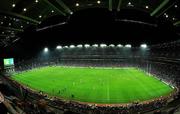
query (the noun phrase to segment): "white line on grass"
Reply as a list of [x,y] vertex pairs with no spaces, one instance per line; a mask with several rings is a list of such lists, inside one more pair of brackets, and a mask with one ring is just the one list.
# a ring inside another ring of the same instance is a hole
[[107,97],[108,103],[110,101],[109,88],[109,79],[108,77],[107,89]]

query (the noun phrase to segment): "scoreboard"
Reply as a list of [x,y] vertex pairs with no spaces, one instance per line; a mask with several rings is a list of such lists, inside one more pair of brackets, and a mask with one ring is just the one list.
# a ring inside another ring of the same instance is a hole
[[4,58],[3,61],[4,68],[5,72],[13,72],[14,70],[14,58]]
[[4,67],[14,66],[14,59],[12,58],[7,58],[3,60],[4,62]]

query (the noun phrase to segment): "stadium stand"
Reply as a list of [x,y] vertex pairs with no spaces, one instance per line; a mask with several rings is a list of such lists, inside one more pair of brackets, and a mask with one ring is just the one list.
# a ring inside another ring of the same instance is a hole
[[[39,58],[35,58],[35,59],[19,61],[16,65],[16,71],[22,72],[20,71],[28,70],[39,67],[53,65],[74,66],[93,67],[91,66],[102,67],[124,67],[131,66],[140,68],[149,73],[156,75],[160,79],[165,81],[177,88],[177,91],[180,86],[180,77],[179,79],[180,69],[179,50],[177,50],[180,45],[179,41],[174,42],[155,45],[151,46],[149,50],[144,54],[138,52],[138,49],[134,48],[135,49],[130,50],[130,55],[128,51],[124,52],[123,53],[123,49],[110,47],[104,48],[98,48],[76,49],[69,50],[67,49],[63,50],[58,56],[56,51],[48,60],[49,61]],[[22,111],[26,112],[28,114],[35,114],[33,113],[41,114],[48,113],[46,114],[80,113],[78,114],[89,113],[89,114],[93,113],[100,114],[98,113],[111,114],[117,113],[120,114],[128,114],[150,113],[158,114],[165,113],[170,114],[173,112],[178,112],[178,103],[174,103],[174,100],[178,101],[179,97],[179,91],[174,92],[170,97],[161,98],[151,101],[143,103],[135,102],[131,104],[116,106],[101,106],[88,104],[84,104],[72,101],[65,101],[61,99],[54,97],[49,96],[41,91],[37,93],[37,92],[31,89],[16,82],[5,76],[3,79],[3,81],[8,88],[14,92],[10,94],[17,97],[6,97],[11,104],[20,107]],[[170,108],[169,104],[174,104]]]

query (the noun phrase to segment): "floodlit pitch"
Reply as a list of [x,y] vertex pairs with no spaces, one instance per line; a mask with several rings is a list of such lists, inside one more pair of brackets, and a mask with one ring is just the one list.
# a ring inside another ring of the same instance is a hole
[[170,86],[160,81],[154,77],[149,75],[143,71],[136,68],[94,68],[66,67],[54,66],[52,67],[46,67],[35,69],[29,71],[13,74],[12,78],[17,81],[36,90],[41,91],[48,94],[52,96],[56,96],[68,100],[75,100],[83,102],[96,103],[107,104],[111,104],[130,103],[136,101],[142,101],[154,99],[163,96],[169,95],[173,90]]

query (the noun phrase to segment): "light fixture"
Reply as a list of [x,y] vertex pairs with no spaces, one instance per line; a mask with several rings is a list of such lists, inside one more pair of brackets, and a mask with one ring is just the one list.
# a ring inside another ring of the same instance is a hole
[[54,13],[54,10],[51,10],[51,13]]
[[123,45],[119,44],[118,43],[117,47],[123,47]]
[[97,3],[100,4],[101,2],[102,1],[98,0]]
[[70,12],[71,16],[73,13],[74,12]]
[[144,7],[147,9],[149,9],[149,6]]
[[108,46],[105,44],[99,44],[101,45],[99,46],[103,48]]
[[147,48],[147,44],[141,44],[141,46],[139,47],[143,48]]
[[125,45],[126,48],[130,48],[133,47],[129,44]]
[[13,2],[12,7],[14,8],[16,6]]
[[95,47],[98,47],[98,44],[94,44],[91,46]]
[[26,9],[25,7],[23,10],[24,12],[28,10]]
[[80,6],[79,5],[79,3],[76,3],[76,7]]
[[57,46],[56,49],[62,49],[62,46]]
[[85,44],[84,47],[87,48],[91,46],[89,44]]
[[40,1],[36,0],[34,1],[37,3]]
[[131,2],[128,2],[128,5],[132,5]]
[[40,16],[39,14],[39,18],[42,18],[41,14]]
[[68,46],[71,48],[75,48],[75,46],[73,45]]
[[80,44],[76,46],[79,48],[82,48],[84,46]]
[[48,47],[44,48],[44,52],[48,52],[48,48],[46,48]]
[[110,44],[109,47],[115,47],[115,45],[114,44]]

